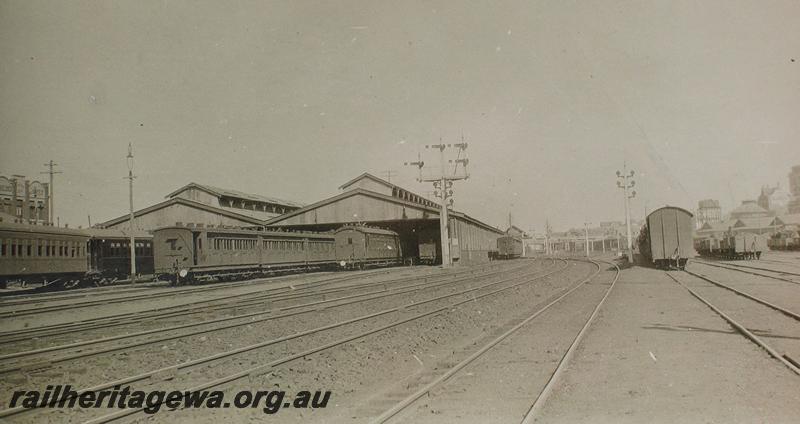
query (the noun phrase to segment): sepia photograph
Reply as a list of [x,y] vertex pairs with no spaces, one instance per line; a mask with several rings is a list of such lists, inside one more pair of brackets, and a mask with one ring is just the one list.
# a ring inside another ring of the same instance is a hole
[[401,0],[0,0],[0,424],[192,423],[483,424],[799,423],[800,414],[800,2],[794,0]]

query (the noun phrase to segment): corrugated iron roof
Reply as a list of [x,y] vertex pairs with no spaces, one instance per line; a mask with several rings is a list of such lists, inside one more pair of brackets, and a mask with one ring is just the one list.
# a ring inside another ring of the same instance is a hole
[[220,197],[230,197],[247,200],[274,204],[293,207],[303,207],[303,203],[268,196],[246,193],[236,190],[222,188],[214,186],[191,182],[169,194],[165,197],[171,198],[184,191],[190,188],[196,188]]

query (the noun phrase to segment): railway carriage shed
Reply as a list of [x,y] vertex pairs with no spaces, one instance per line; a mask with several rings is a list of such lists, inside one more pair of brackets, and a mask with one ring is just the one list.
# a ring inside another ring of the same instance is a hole
[[[183,223],[195,225],[214,226],[249,227],[263,225],[264,221],[300,208],[302,204],[296,202],[260,195],[195,183],[190,183],[167,195],[167,200],[134,212],[136,229],[148,231]],[[129,229],[129,215],[126,214],[96,225],[101,228]]]
[[[265,225],[269,227],[303,231],[330,231],[348,224],[360,223],[398,232],[403,253],[406,258],[415,258],[419,256],[419,243],[425,241],[435,241],[437,250],[437,257],[440,257],[441,247],[439,238],[439,205],[432,201],[368,173],[364,173],[339,187],[342,193],[266,221]],[[488,261],[490,251],[495,251],[497,238],[503,236],[504,232],[458,211],[451,211],[449,220],[451,251],[454,263],[461,264]]]

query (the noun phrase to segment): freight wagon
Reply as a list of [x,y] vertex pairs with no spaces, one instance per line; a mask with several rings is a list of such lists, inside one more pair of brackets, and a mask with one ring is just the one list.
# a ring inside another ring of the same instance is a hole
[[646,222],[641,230],[637,243],[640,253],[647,263],[652,264],[660,268],[668,268],[672,266],[683,269],[689,258],[695,255],[693,243],[693,225],[692,221],[693,215],[685,209],[667,206],[654,211],[647,216]]
[[743,232],[733,235],[727,235],[719,239],[713,238],[707,238],[696,240],[696,247],[697,251],[701,256],[728,260],[749,259],[760,259],[761,253],[769,249],[769,240],[766,236],[762,235]]
[[522,240],[516,237],[510,236],[502,236],[497,239],[497,259],[506,259],[519,258],[522,254]]

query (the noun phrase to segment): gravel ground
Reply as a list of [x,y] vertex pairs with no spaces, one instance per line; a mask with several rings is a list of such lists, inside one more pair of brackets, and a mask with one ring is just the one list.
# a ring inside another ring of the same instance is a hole
[[[350,281],[340,284],[333,284],[323,288],[329,294],[317,295],[307,291],[295,291],[275,297],[266,304],[262,301],[255,301],[256,296],[270,293],[258,292],[253,296],[231,299],[214,310],[204,307],[196,313],[170,317],[161,316],[156,319],[136,320],[132,319],[129,325],[127,320],[123,320],[121,325],[93,330],[89,329],[44,337],[33,337],[28,340],[3,345],[0,352],[4,354],[66,344],[86,340],[90,340],[163,328],[177,325],[230,317],[267,310],[290,307],[345,296],[349,294],[366,292],[365,287],[353,287],[357,285],[370,285],[372,291],[385,289],[383,283],[373,287],[372,284],[387,282],[385,288],[392,289],[409,286],[421,282],[434,282],[453,277],[451,272],[423,273],[403,272],[399,274],[392,274],[380,277],[376,275],[363,277],[362,281]],[[398,281],[397,278],[407,279],[410,273],[414,279],[410,281]],[[487,272],[481,269],[475,269],[476,273]],[[219,293],[218,296],[223,296],[227,293]],[[329,290],[336,290],[335,294]]]
[[[689,270],[751,295],[762,299],[781,307],[800,313],[800,285],[784,281],[772,279],[724,269],[700,265],[693,265],[686,268]],[[685,280],[690,281],[695,278],[685,274]]]
[[725,321],[660,271],[638,267],[623,271],[621,279],[579,348],[573,361],[536,422],[551,423],[800,423],[800,379],[758,347],[732,330]]
[[[30,373],[15,373],[8,383],[0,383],[0,388],[4,389],[18,386],[22,379],[27,386],[35,387],[46,385],[53,378],[64,378],[77,387],[88,387],[107,381],[111,381],[146,371],[168,367],[199,358],[272,339],[351,318],[420,300],[453,292],[467,287],[457,284],[435,289],[382,298],[315,312],[314,308],[310,309],[311,313],[283,318],[234,328],[218,332],[211,332],[149,345],[110,354],[99,355],[63,363],[44,372]],[[499,281],[502,277],[493,277],[483,282]],[[321,334],[308,337],[313,339],[325,336]],[[388,316],[377,319],[389,320],[395,318]],[[97,370],[90,373],[86,369]],[[295,344],[293,340],[287,344]]]
[[[585,285],[555,305],[487,352],[425,398],[420,400],[408,411],[403,413],[396,422],[411,423],[519,423],[544,387],[564,354],[598,303],[606,293],[616,272],[600,273],[591,283]],[[538,306],[519,316],[520,320],[511,321],[502,330],[509,328],[540,308]],[[503,333],[499,331],[485,342]]]
[[[363,422],[370,417],[359,415],[357,408],[372,401],[371,397],[389,389],[392,383],[422,372],[469,346],[473,346],[498,326],[519,313],[520,308],[529,308],[532,303],[539,302],[563,288],[566,283],[588,274],[592,267],[588,264],[579,264],[551,277],[453,308],[448,311],[404,324],[304,358],[276,368],[272,373],[233,385],[226,390],[230,396],[240,390],[261,388],[286,390],[289,394],[302,389],[332,391],[330,403],[326,409],[283,409],[275,416],[267,416],[260,409],[244,410],[229,409],[211,410],[187,410],[171,412],[153,417],[143,417],[141,421],[152,422],[180,421],[185,422],[253,422],[271,419],[281,422]],[[420,311],[409,310],[403,315],[412,316]]]
[[[741,296],[731,291],[709,283],[704,280],[681,272],[675,276],[683,283],[733,319],[764,340],[764,342],[779,352],[800,361],[800,321],[785,315],[773,309]],[[783,299],[783,303],[794,309],[795,313],[800,312],[800,286],[790,292],[791,296]],[[754,295],[752,288],[746,291]],[[763,287],[760,291],[766,291]]]
[[[147,348],[139,348],[114,355],[94,357],[79,363],[72,363],[33,375],[23,375],[24,381],[16,380],[2,385],[6,387],[18,387],[22,385],[34,387],[51,383],[53,379],[67,381],[75,387],[80,387],[165,366],[170,366],[194,358],[232,349],[239,346],[271,339],[313,327],[317,327],[393,306],[431,297],[431,293],[438,294],[452,293],[455,287],[463,289],[467,286],[457,284],[453,287],[430,290],[423,293],[398,296],[336,308],[330,308],[316,313],[293,317],[266,325],[256,325],[186,338]],[[182,376],[178,388],[191,387],[194,381],[205,381],[214,377],[232,373],[242,368],[269,361],[288,354],[306,349],[311,345],[321,344],[342,336],[343,331],[356,332],[377,324],[355,324],[330,333],[320,333],[218,362],[211,368],[202,368]],[[97,411],[74,411],[66,417],[64,411],[55,411],[47,417],[56,423],[68,419],[75,422],[97,415]],[[174,390],[178,382],[155,384]],[[530,261],[529,266],[534,270],[543,268],[540,262]],[[506,268],[519,268],[521,263],[501,265]],[[28,422],[30,415],[19,416],[19,422]],[[387,322],[398,317],[379,317]],[[37,415],[37,422],[44,417]],[[495,278],[484,282],[499,280]]]

